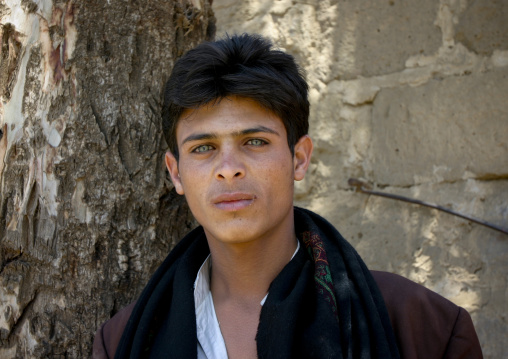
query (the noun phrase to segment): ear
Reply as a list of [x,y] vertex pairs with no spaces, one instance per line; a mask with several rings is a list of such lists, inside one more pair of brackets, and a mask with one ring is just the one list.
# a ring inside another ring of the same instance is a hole
[[169,151],[167,151],[165,157],[165,163],[170,175],[172,182],[175,187],[176,192],[181,195],[185,194],[184,193],[183,187],[180,176],[178,166],[178,162],[173,154]]
[[298,141],[295,145],[294,150],[294,178],[297,182],[303,180],[309,165],[313,149],[313,144],[311,138],[307,135],[303,135]]

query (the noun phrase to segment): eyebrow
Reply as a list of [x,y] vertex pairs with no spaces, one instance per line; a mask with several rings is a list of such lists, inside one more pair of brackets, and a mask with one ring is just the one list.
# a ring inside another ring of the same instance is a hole
[[[239,131],[236,131],[230,134],[234,137],[239,137],[243,135],[253,134],[258,133],[270,133],[276,135],[280,137],[280,134],[276,131],[270,128],[263,126],[258,126],[256,127],[250,128]],[[183,140],[182,145],[188,142],[194,141],[207,140],[217,139],[219,136],[215,133],[196,133],[198,134],[193,134],[187,137]]]

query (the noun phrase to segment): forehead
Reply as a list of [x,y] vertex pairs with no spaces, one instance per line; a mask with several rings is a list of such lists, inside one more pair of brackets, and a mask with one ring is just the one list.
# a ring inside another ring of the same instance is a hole
[[176,135],[178,144],[180,144],[183,138],[196,133],[212,133],[216,135],[224,135],[241,131],[249,127],[264,126],[274,130],[285,136],[286,134],[284,125],[281,119],[271,111],[265,108],[254,100],[247,98],[232,96],[223,99],[216,103],[207,104],[197,109],[185,109],[178,121],[176,129]]

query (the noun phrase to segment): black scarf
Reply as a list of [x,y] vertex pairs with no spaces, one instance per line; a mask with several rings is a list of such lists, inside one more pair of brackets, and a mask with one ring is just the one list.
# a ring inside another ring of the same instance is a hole
[[[302,243],[300,250],[270,285],[268,297],[262,308],[256,341],[259,358],[399,358],[396,341],[382,296],[369,270],[352,246],[323,218],[307,210],[294,208],[296,235]],[[197,343],[193,285],[199,269],[209,253],[207,242],[202,228],[198,227],[181,240],[154,274],[138,300],[122,336],[115,358],[197,358]]]

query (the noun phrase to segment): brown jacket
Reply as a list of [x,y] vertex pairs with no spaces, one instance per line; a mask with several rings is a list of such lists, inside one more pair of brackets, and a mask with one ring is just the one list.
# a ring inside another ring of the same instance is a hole
[[[471,319],[467,311],[435,293],[403,277],[390,273],[375,271],[371,271],[383,296],[397,341],[401,357],[405,359],[432,359],[436,358],[457,359],[476,359],[483,358],[479,342]],[[135,304],[132,303],[118,312],[115,316],[100,327],[96,334],[93,347],[93,359],[113,358],[124,329]]]

